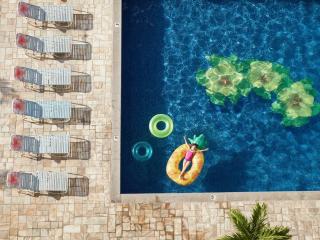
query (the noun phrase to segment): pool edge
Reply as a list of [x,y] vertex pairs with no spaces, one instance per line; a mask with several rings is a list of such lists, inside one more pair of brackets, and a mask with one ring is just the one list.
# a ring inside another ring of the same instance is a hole
[[112,82],[111,86],[112,104],[112,126],[111,167],[110,179],[111,183],[110,190],[110,198],[112,202],[121,202],[120,189],[120,154],[121,118],[121,32],[122,24],[121,20],[122,14],[122,0],[113,0],[113,31],[112,70]]

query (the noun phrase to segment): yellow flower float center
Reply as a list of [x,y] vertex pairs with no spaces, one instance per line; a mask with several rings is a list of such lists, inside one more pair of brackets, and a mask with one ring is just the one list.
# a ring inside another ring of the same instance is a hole
[[194,156],[192,160],[192,165],[189,171],[188,171],[184,174],[183,179],[179,178],[181,171],[179,167],[180,162],[185,158],[186,153],[189,149],[189,147],[185,144],[184,144],[175,149],[175,150],[172,154],[167,163],[166,170],[166,172],[169,178],[175,182],[180,185],[185,186],[192,184],[197,178],[201,172],[204,164],[204,156],[202,152],[197,152]]

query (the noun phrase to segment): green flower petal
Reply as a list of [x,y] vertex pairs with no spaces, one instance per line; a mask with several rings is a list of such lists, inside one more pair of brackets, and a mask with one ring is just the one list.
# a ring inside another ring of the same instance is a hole
[[302,97],[303,103],[309,106],[312,106],[314,102],[314,97],[310,95],[306,94],[303,94]]
[[206,71],[204,70],[199,70],[196,75],[196,79],[199,84],[203,86],[208,82],[208,80],[206,76]]
[[283,74],[278,73],[277,71],[273,69],[273,65],[271,62],[261,61],[252,61],[250,65],[250,69],[248,74],[248,78],[254,87],[258,88],[262,88],[267,91],[269,92],[274,91],[279,87],[284,77]]
[[279,102],[275,102],[273,103],[272,104],[272,110],[276,112],[281,113],[282,111],[282,107],[280,103]]
[[222,60],[217,66],[216,68],[217,72],[221,75],[227,75],[231,73],[235,72],[235,68],[228,62],[226,60]]
[[[291,125],[292,126],[300,126],[309,121],[305,120],[314,115],[315,111],[314,96],[309,94],[310,90],[309,82],[301,81],[292,84],[288,87],[280,91],[277,96],[277,102],[273,103],[272,108],[274,111],[282,114],[284,118],[283,123],[287,126]],[[295,120],[299,118],[299,121]]]
[[218,80],[219,78],[219,73],[218,73],[216,68],[209,68],[206,73],[205,75],[208,80],[211,81]]
[[315,116],[319,114],[320,112],[320,104],[316,103],[318,104],[315,104],[312,108],[312,116]]
[[209,94],[209,98],[212,103],[218,105],[224,105],[225,98],[223,96],[223,99],[222,99],[216,95],[215,94],[211,94],[210,96]]
[[211,101],[215,103],[219,102],[221,105],[221,100],[218,101],[215,97],[211,97],[211,95],[220,94],[230,99],[236,99],[231,96],[238,95],[242,95],[242,93],[247,94],[248,91],[240,91],[237,86],[244,80],[243,74],[237,71],[237,66],[236,66],[238,59],[234,56],[227,58],[214,56],[207,56],[208,61],[211,63],[212,67],[208,68],[203,77],[203,71],[199,71],[196,76],[198,83],[206,87],[207,94],[210,95]]

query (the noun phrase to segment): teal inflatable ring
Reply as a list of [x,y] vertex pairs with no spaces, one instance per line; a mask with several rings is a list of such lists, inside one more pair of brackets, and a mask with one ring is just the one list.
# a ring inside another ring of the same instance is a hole
[[[137,143],[133,145],[132,150],[132,156],[133,156],[135,160],[142,161],[146,161],[150,159],[153,153],[153,150],[151,145],[147,142],[141,141],[142,142],[137,142]],[[141,153],[142,151],[142,149],[144,149],[143,153]]]
[[[149,129],[152,135],[158,138],[164,138],[168,136],[172,133],[173,129],[173,122],[171,118],[168,115],[164,114],[158,114],[154,116],[153,116],[150,121],[149,124]],[[157,125],[159,122],[163,122],[165,124],[165,128],[163,129],[159,129]]]

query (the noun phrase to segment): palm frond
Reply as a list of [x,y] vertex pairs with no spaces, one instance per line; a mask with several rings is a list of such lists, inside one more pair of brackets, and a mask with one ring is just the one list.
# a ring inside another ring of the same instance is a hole
[[259,239],[262,240],[284,240],[291,239],[292,236],[289,233],[289,228],[280,226],[281,227],[278,226],[274,227],[270,227],[263,229],[259,235]]
[[240,211],[241,210],[235,209],[231,209],[229,214],[236,228],[239,232],[240,234],[249,239],[250,239],[251,234],[250,233],[250,224],[248,220]]
[[243,235],[236,233],[232,235],[228,235],[218,239],[219,240],[244,240],[246,239]]
[[258,236],[262,229],[269,225],[266,223],[267,217],[267,207],[264,203],[261,205],[258,203],[257,203],[253,210],[252,216],[250,220],[252,221],[250,222],[251,228],[251,233],[256,236]]

